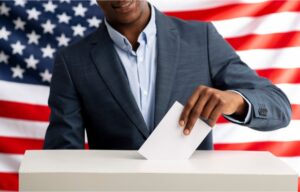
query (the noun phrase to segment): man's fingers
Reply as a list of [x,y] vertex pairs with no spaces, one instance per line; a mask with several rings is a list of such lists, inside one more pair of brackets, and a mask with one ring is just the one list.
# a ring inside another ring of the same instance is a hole
[[212,112],[215,108],[220,102],[220,96],[217,94],[212,94],[210,98],[203,109],[201,114],[200,115],[203,119],[204,120],[209,120],[210,118],[210,116]]
[[223,110],[224,104],[221,102],[219,102],[211,113],[210,115],[209,122],[209,123],[211,127],[215,126],[216,123],[218,119],[221,115]]
[[181,114],[179,121],[179,125],[182,127],[184,127],[186,124],[190,113],[197,101],[199,97],[200,93],[200,89],[199,88],[195,90],[195,91],[189,99],[185,106],[184,107],[184,108]]
[[210,97],[210,95],[204,92],[202,92],[199,97],[197,102],[191,111],[188,117],[185,128],[184,129],[184,134],[188,135],[191,131],[195,123],[200,116],[200,113],[201,115],[203,109]]

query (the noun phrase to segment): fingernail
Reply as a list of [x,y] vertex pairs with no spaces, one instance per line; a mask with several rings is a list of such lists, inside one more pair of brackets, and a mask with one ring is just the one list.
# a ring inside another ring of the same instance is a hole
[[184,127],[184,121],[182,120],[181,119],[179,123],[180,127]]
[[185,135],[189,135],[190,131],[189,129],[185,129],[184,132]]

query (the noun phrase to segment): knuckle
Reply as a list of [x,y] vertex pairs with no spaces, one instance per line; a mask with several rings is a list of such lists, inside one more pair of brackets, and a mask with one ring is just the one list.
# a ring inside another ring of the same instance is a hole
[[221,106],[225,105],[226,103],[224,99],[220,98],[219,102]]
[[214,99],[218,100],[222,99],[221,98],[220,94],[216,93],[213,95]]
[[196,88],[199,90],[201,90],[205,88],[205,86],[201,85],[200,85]]

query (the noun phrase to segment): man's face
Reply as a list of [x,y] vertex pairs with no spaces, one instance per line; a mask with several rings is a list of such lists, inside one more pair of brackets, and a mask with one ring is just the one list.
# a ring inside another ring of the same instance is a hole
[[98,4],[102,9],[108,21],[114,24],[129,24],[133,23],[143,16],[143,14],[147,8],[148,5],[146,0],[97,0]]

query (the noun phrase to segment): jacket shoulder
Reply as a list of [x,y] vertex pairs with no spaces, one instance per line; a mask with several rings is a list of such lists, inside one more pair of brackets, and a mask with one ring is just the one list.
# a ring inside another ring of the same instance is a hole
[[64,55],[66,57],[70,56],[71,54],[74,58],[74,56],[78,55],[78,56],[83,54],[89,50],[91,45],[91,44],[95,38],[98,32],[98,30],[91,32],[90,34],[77,41],[73,42],[69,45],[66,47],[59,49],[57,53],[58,54]]

